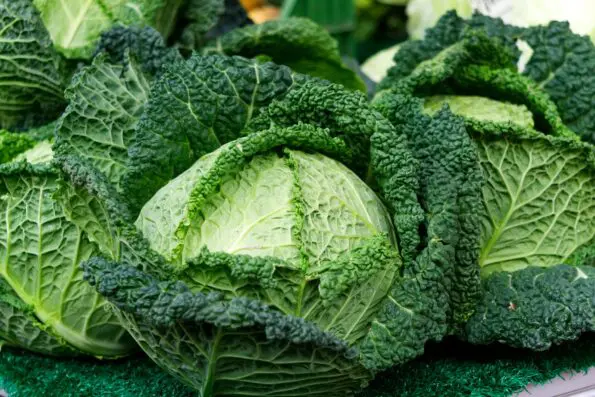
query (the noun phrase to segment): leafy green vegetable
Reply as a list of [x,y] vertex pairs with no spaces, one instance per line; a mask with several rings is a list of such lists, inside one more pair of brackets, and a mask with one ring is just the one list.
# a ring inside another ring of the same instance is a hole
[[[529,79],[517,73],[514,66],[515,57],[500,41],[489,39],[484,29],[466,30],[456,42],[429,59],[421,62],[405,76],[406,62],[399,62],[382,84],[385,88],[375,99],[375,106],[397,125],[403,123],[404,103],[414,103],[407,131],[413,131],[421,112],[438,121],[445,106],[460,116],[467,134],[473,141],[474,162],[481,171],[480,182],[466,196],[475,216],[464,218],[466,241],[472,245],[457,248],[457,257],[466,261],[457,263],[457,270],[470,281],[481,274],[483,292],[466,284],[455,301],[460,309],[454,332],[463,333],[469,341],[476,343],[502,342],[521,347],[544,350],[554,343],[575,338],[592,327],[593,295],[591,269],[578,263],[575,267],[560,264],[571,261],[575,252],[591,248],[595,232],[595,201],[592,196],[595,186],[595,165],[592,146],[582,142],[564,125],[547,93]],[[412,153],[423,156],[425,147],[431,142],[447,139],[425,127],[424,133],[429,142]],[[401,48],[403,59],[415,60],[417,47],[412,45]],[[442,36],[435,30],[427,33],[444,38],[453,31],[447,29]],[[447,130],[452,123],[441,122],[441,129]],[[451,292],[456,296],[458,281]]]
[[[0,211],[4,214],[0,234],[0,339],[9,344],[48,354],[61,355],[73,355],[83,353],[103,357],[120,356],[133,349],[134,345],[103,298],[99,297],[83,280],[79,262],[99,253],[96,245],[91,242],[82,230],[70,222],[64,208],[53,198],[59,187],[59,175],[55,169],[46,163],[32,164],[24,161],[0,165]],[[51,158],[51,148],[45,156]]]
[[69,106],[60,119],[56,128],[56,141],[55,150],[58,156],[69,156],[76,155],[90,162],[121,190],[120,181],[127,170],[128,148],[132,143],[136,124],[143,111],[149,95],[149,82],[134,60],[128,59],[125,65],[107,63],[105,55],[98,55],[90,66],[83,68],[73,79],[71,84],[64,93],[69,102]]
[[167,46],[162,35],[154,29],[149,27],[140,28],[138,27],[131,27],[117,26],[107,32],[103,33],[95,51],[96,56],[105,53],[108,55],[109,63],[119,65],[127,65],[129,61],[130,55],[139,64],[143,73],[152,76],[158,75],[162,70],[164,66],[181,59],[181,54],[174,48]]
[[289,68],[269,63],[262,63],[237,57],[232,58],[216,55],[203,57],[196,54],[188,60],[169,65],[152,87],[149,101],[136,129],[137,138],[133,140],[129,152],[129,169],[124,178],[125,190],[136,211],[161,187],[171,179],[182,172],[203,155],[240,136],[242,131],[260,109],[276,98],[281,98],[294,88],[306,81],[307,77],[293,73]]
[[410,74],[417,65],[426,60],[432,59],[447,48],[461,40],[469,28],[484,30],[486,34],[499,40],[509,49],[507,62],[512,65],[513,61],[521,73],[535,81],[550,97],[556,105],[563,122],[586,141],[595,141],[595,114],[593,109],[592,98],[595,91],[595,77],[589,72],[595,66],[595,46],[588,38],[574,34],[565,22],[552,22],[548,25],[520,28],[507,25],[500,20],[475,13],[469,20],[462,19],[454,12],[447,12],[434,27],[428,30],[424,39],[404,43],[395,58],[397,62],[380,85],[381,89],[392,86],[396,81]]
[[[426,340],[440,340],[446,334],[458,295],[479,278],[461,275],[455,266],[456,247],[464,244],[466,227],[458,224],[473,213],[470,200],[456,197],[471,195],[476,182],[471,160],[472,147],[462,123],[451,131],[461,138],[451,141],[445,139],[427,151],[427,161],[442,161],[450,166],[421,168],[408,150],[408,137],[367,106],[365,96],[330,83],[289,74],[291,85],[279,91],[267,88],[257,117],[241,114],[240,124],[232,124],[236,138],[223,145],[203,138],[192,145],[204,155],[194,163],[169,162],[182,170],[165,173],[167,184],[152,196],[138,201],[143,205],[134,229],[130,227],[128,202],[139,199],[139,193],[119,195],[114,184],[90,169],[78,156],[59,159],[76,193],[67,198],[77,211],[78,223],[102,246],[117,246],[118,257],[90,259],[85,264],[86,278],[119,309],[119,317],[145,351],[161,366],[205,395],[230,395],[239,390],[256,394],[324,394],[342,396],[364,385],[376,371],[421,355]],[[161,111],[154,128],[138,128],[138,132],[184,126],[188,100],[174,100],[176,78],[188,67],[250,62],[236,57],[213,56],[204,58],[197,55],[184,64],[179,63],[162,75],[166,95],[149,97]],[[193,75],[182,91],[183,98],[203,98],[205,94],[226,94],[227,84],[206,85]],[[155,143],[161,154],[172,148],[179,154],[189,140]],[[263,74],[259,85],[268,86],[283,68],[254,62],[255,67],[278,68],[274,74]],[[190,124],[167,135],[176,138],[201,129],[203,124]],[[360,178],[375,178],[382,202]],[[152,184],[154,171],[140,171],[135,179]],[[227,123],[214,123],[210,131],[219,136],[229,128]],[[247,91],[248,99],[262,96],[254,87]],[[234,104],[242,89],[235,89],[230,103]],[[456,121],[452,113],[443,113],[444,120]],[[139,127],[153,111],[147,107]],[[427,125],[418,125],[420,141]],[[147,154],[152,144],[136,151]],[[458,281],[460,292],[449,292]],[[222,111],[236,107],[208,107]],[[442,131],[440,122],[429,127]],[[174,110],[162,110],[171,101]],[[417,199],[423,193],[423,206]]]
[[593,292],[595,288],[595,268],[590,266],[578,266],[560,265],[549,268],[531,267],[515,272],[499,272],[488,278],[484,285],[485,293],[476,310],[466,327],[468,341],[485,344],[501,340],[514,347],[529,347],[536,350],[546,350],[555,342],[575,339],[578,332],[593,332],[595,328],[595,306],[589,303],[593,298]]
[[326,79],[333,82],[342,84],[348,88],[365,92],[366,88],[364,83],[358,75],[342,63],[337,43],[323,27],[306,18],[290,18],[286,20],[271,21],[234,30],[207,44],[203,50],[205,54],[218,53],[229,55],[239,55],[250,58],[262,55],[269,58],[276,63],[286,65],[298,72]]
[[[327,132],[316,127],[299,126],[275,128],[239,139],[206,156],[160,191],[143,209],[137,223],[152,247],[167,256],[182,282],[164,282],[126,266],[116,266],[102,260],[90,261],[85,268],[94,284],[123,310],[122,318],[141,345],[157,362],[206,395],[232,393],[236,390],[253,392],[319,393],[330,390],[337,396],[358,388],[372,376],[353,356],[357,354],[347,346],[364,336],[368,319],[380,303],[396,274],[400,260],[389,239],[390,221],[376,196],[345,167],[325,157],[287,149],[279,155],[270,150],[287,142],[296,148],[311,149],[336,156],[350,156],[340,140],[330,139]],[[168,300],[179,302],[178,309],[161,314],[144,309]],[[269,377],[260,373],[272,371],[285,387],[271,389]],[[180,209],[168,214],[162,211],[162,204],[170,203],[177,196]],[[232,205],[248,193],[256,198],[249,207]],[[152,269],[151,264],[137,261],[137,266],[144,266],[149,273],[163,274],[165,269]],[[160,218],[169,231],[159,235],[153,227]],[[336,173],[322,174],[315,171],[321,164],[336,169]],[[190,367],[176,364],[187,359],[203,364]],[[142,292],[150,285],[163,293],[147,295]],[[351,301],[361,303],[346,311]],[[320,184],[329,186],[320,196]],[[203,205],[191,197],[203,197]],[[208,226],[212,233],[200,233]],[[198,233],[204,241],[194,240]]]

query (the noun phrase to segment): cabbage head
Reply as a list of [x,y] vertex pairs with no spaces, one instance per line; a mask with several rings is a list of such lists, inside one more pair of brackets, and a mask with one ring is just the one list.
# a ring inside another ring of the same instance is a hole
[[[459,217],[470,208],[450,205],[453,198],[465,191],[469,138],[462,134],[429,146],[429,152],[453,165],[434,168],[418,179],[418,164],[409,151],[405,136],[369,106],[363,93],[346,90],[342,86],[303,76],[268,62],[247,68],[243,58],[196,57],[170,68],[176,79],[164,75],[154,84],[147,107],[137,126],[139,138],[127,153],[134,157],[136,143],[145,146],[142,164],[132,161],[129,165],[135,180],[124,178],[121,191],[104,195],[109,189],[84,166],[81,157],[73,154],[60,159],[70,179],[111,214],[107,222],[96,206],[86,206],[88,215],[99,222],[79,221],[83,228],[92,227],[96,240],[117,242],[119,258],[99,256],[84,262],[85,278],[113,304],[122,322],[144,351],[158,364],[204,396],[263,395],[289,396],[306,395],[346,396],[366,385],[376,372],[421,355],[427,340],[440,340],[447,332],[455,303],[451,286],[457,284],[463,289],[475,280],[472,273],[461,276],[454,271],[455,246],[460,235]],[[212,60],[228,65],[225,75],[200,66]],[[118,213],[125,201],[140,203],[139,208]],[[422,208],[417,193],[426,192]],[[184,79],[181,92],[174,87]],[[222,106],[211,106],[210,98]]]
[[[400,129],[409,133],[420,156],[424,155],[425,142],[418,142],[417,134],[427,134],[424,125],[435,122],[448,126],[441,121],[441,113],[447,109],[459,117],[473,143],[474,171],[479,182],[472,194],[460,199],[474,206],[473,216],[465,218],[468,245],[458,248],[458,269],[463,272],[473,269],[477,270],[482,287],[461,291],[461,296],[472,297],[476,304],[462,305],[458,314],[462,334],[469,342],[486,344],[496,342],[536,350],[544,350],[555,344],[575,339],[582,333],[595,330],[595,272],[591,264],[595,234],[595,161],[592,143],[583,142],[569,127],[581,132],[586,141],[592,137],[593,121],[591,114],[565,113],[564,102],[569,101],[578,107],[582,102],[582,90],[575,90],[548,94],[553,82],[580,80],[580,74],[564,75],[576,66],[564,65],[543,85],[516,71],[514,53],[501,38],[489,38],[497,26],[497,21],[485,20],[489,25],[464,30],[455,42],[440,49],[433,43],[412,43],[400,49],[401,60],[390,69],[373,104]],[[450,13],[429,34],[443,44],[453,39],[451,22],[460,23],[460,18]],[[554,24],[540,29],[541,33],[560,34],[569,41],[576,39],[563,24]],[[536,53],[527,69],[535,71],[544,59]],[[593,45],[585,38],[577,40],[588,49]],[[588,62],[577,69],[586,73]],[[477,15],[473,22],[482,22]],[[557,108],[553,98],[560,100]]]

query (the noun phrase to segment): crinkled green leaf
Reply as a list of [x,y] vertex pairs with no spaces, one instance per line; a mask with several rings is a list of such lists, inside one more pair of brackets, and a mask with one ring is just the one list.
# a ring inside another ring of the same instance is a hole
[[368,105],[366,96],[359,92],[347,91],[341,86],[316,79],[304,83],[299,87],[289,92],[286,97],[281,100],[274,101],[260,112],[247,127],[246,133],[268,129],[272,125],[285,127],[302,124],[307,124],[331,130],[333,135],[338,137],[345,141],[349,149],[353,152],[351,158],[342,160],[348,167],[356,171],[360,177],[369,182],[370,143],[369,138],[373,133],[392,130],[390,123]]
[[22,347],[32,351],[50,355],[55,355],[59,356],[68,355],[77,355],[76,351],[50,329],[36,318],[32,307],[25,305],[4,280],[0,277],[0,345],[4,343],[10,346]]
[[[405,96],[386,93],[373,104],[393,123],[396,129],[372,136],[372,158],[373,170],[383,196],[394,215],[394,221],[404,252],[412,252],[405,258],[403,279],[394,285],[362,346],[362,353],[367,367],[379,369],[407,361],[421,354],[427,341],[442,339],[450,330],[469,316],[480,293],[477,260],[478,237],[476,232],[478,224],[477,212],[479,205],[478,198],[481,178],[473,145],[461,119],[443,109],[432,118],[423,114],[421,101]],[[403,169],[403,152],[410,149],[416,160]],[[409,190],[403,188],[403,179],[408,183]],[[421,197],[422,209],[417,202],[416,197]]]
[[475,138],[482,169],[487,182],[483,188],[484,208],[481,212],[481,248],[479,260],[483,277],[493,272],[514,271],[530,266],[553,266],[565,261],[580,247],[590,242],[595,236],[595,166],[592,147],[567,139],[550,137],[534,133],[523,134],[512,130],[501,129],[493,132],[486,131]]
[[0,130],[0,164],[11,161],[15,157],[33,147],[35,143],[35,141],[25,133],[12,133],[4,130]]
[[285,315],[268,307],[260,302],[242,298],[227,300],[220,294],[193,293],[183,283],[159,281],[131,267],[117,265],[98,259],[85,263],[86,277],[101,293],[122,310],[121,317],[147,354],[174,375],[206,396],[242,394],[286,396],[311,395],[343,396],[365,385],[372,375],[355,360],[356,353],[342,341],[301,318]]
[[0,85],[0,128],[17,129],[25,129],[52,120],[57,117],[64,107],[62,67],[60,57],[53,47],[49,35],[42,22],[38,13],[29,0],[2,1],[0,5],[0,75],[2,79]]
[[129,150],[130,166],[124,178],[125,192],[137,210],[162,186],[175,176],[185,170],[201,156],[240,136],[242,131],[259,110],[304,82],[307,77],[292,73],[289,68],[269,63],[264,64],[238,57],[226,57],[218,55],[207,56],[193,55],[188,61],[181,61],[167,67],[161,76],[152,87],[148,104],[136,130],[136,138]]
[[323,27],[306,18],[290,18],[283,20],[266,22],[262,24],[235,29],[208,44],[203,50],[204,53],[220,53],[228,55],[239,55],[251,58],[259,56],[264,56],[279,64],[287,65],[297,72],[323,78],[335,83],[342,84],[347,88],[366,92],[365,84],[356,73],[343,64],[339,51],[337,43]]
[[407,76],[422,62],[435,57],[440,52],[461,40],[469,28],[485,31],[487,35],[496,39],[506,48],[511,57],[509,64],[518,67],[519,72],[536,82],[551,98],[556,105],[563,122],[585,140],[592,141],[595,130],[595,118],[593,102],[595,95],[595,77],[591,72],[595,66],[595,47],[588,37],[573,34],[566,22],[552,22],[546,26],[522,28],[505,25],[501,20],[477,14],[467,20],[461,18],[454,12],[449,12],[443,16],[434,28],[428,30],[424,39],[409,42],[403,45],[395,60],[395,64],[381,84],[382,89],[394,86],[399,80]]
[[135,27],[116,26],[102,35],[94,54],[107,53],[110,63],[121,65],[127,65],[130,61],[129,54],[133,54],[133,58],[138,64],[143,73],[150,76],[155,76],[161,72],[164,66],[181,59],[181,54],[174,48],[168,47],[162,35],[156,30],[150,27]]
[[107,55],[100,55],[94,59],[93,64],[82,69],[75,77],[66,91],[69,106],[60,119],[56,128],[56,137],[55,150],[58,157],[76,156],[83,159],[105,175],[119,190],[123,190],[123,176],[129,171],[129,148],[133,143],[135,136],[135,127],[148,99],[149,91],[149,83],[135,61],[131,60],[125,65],[110,64],[106,61]]
[[558,265],[550,268],[531,267],[515,272],[501,272],[493,274],[483,281],[484,295],[477,308],[476,312],[470,319],[465,328],[468,340],[473,343],[486,344],[496,342],[505,343],[511,346],[536,350],[546,350],[554,344],[576,339],[582,332],[595,332],[595,268],[587,266]]

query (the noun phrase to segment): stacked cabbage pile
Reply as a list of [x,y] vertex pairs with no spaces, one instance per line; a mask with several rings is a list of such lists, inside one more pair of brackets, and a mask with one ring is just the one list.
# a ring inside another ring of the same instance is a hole
[[[522,30],[479,15],[467,21],[448,13],[423,40],[405,44],[371,104],[361,91],[361,80],[341,63],[336,45],[322,28],[300,19],[237,27],[247,22],[228,1],[211,14],[202,11],[217,1],[188,1],[176,15],[158,13],[139,24],[128,22],[125,3],[111,17],[94,51],[87,52],[74,64],[48,23],[48,7],[24,0],[0,4],[4,84],[22,96],[5,95],[0,117],[7,130],[0,135],[0,212],[0,342],[50,355],[88,355],[117,358],[139,347],[155,362],[203,395],[346,396],[364,387],[377,372],[422,355],[425,343],[453,335],[473,343],[500,343],[540,350],[595,329],[595,273],[592,244],[595,233],[595,165],[591,141],[595,128],[593,109],[595,49],[588,38],[574,35],[564,23]],[[174,18],[194,34],[163,35],[162,18]],[[45,69],[55,71],[64,81],[47,97]],[[519,72],[519,41],[534,51]],[[51,55],[23,55],[22,44]],[[69,34],[88,32],[80,26]]]

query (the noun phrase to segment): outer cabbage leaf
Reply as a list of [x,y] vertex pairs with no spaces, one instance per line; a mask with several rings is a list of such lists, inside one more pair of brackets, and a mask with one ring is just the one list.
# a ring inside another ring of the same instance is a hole
[[[525,111],[517,116],[518,106],[495,101],[470,97],[450,97],[442,103],[448,103],[455,112],[467,119],[467,129],[474,138],[483,174],[486,180],[483,190],[483,208],[480,212],[481,220],[481,236],[479,263],[483,277],[498,271],[514,271],[536,264],[541,267],[554,266],[565,261],[578,249],[588,244],[595,236],[595,230],[592,226],[595,214],[595,200],[592,199],[595,187],[595,165],[592,147],[570,138],[549,136],[523,126],[526,119]],[[443,97],[430,97],[431,102],[439,102]]]
[[595,47],[588,37],[578,36],[570,30],[567,23],[552,21],[549,25],[526,28],[515,27],[504,24],[502,20],[477,14],[467,21],[459,17],[453,12],[448,12],[438,22],[434,28],[428,30],[424,39],[405,43],[395,58],[396,64],[381,83],[381,88],[388,88],[395,85],[397,81],[409,75],[418,64],[434,57],[443,50],[459,41],[466,33],[467,28],[481,29],[488,35],[497,39],[508,48],[513,57],[508,63],[518,65],[519,72],[537,82],[556,104],[561,118],[565,124],[587,141],[592,141],[595,128],[595,119],[592,99],[595,95],[595,78],[590,72],[595,64]]
[[[405,257],[403,281],[395,284],[384,307],[380,312],[362,346],[367,367],[384,368],[396,363],[401,363],[423,353],[425,343],[430,340],[440,340],[453,328],[465,321],[472,312],[480,293],[477,260],[478,237],[476,232],[479,222],[478,215],[481,176],[474,148],[462,121],[444,108],[433,118],[423,114],[421,101],[405,96],[387,93],[382,97],[377,99],[374,104],[395,126],[395,130],[372,136],[372,160],[374,175],[378,181],[384,198],[395,217],[394,221],[403,251],[415,253]],[[422,197],[423,213],[414,203],[404,208],[402,200],[412,203],[410,192],[404,197],[401,167],[412,167],[402,163],[402,142],[408,142],[419,166],[413,168],[418,185],[414,185],[416,197]]]
[[273,101],[270,105],[262,109],[259,114],[248,124],[245,133],[251,133],[267,129],[272,125],[286,127],[302,124],[308,124],[322,128],[328,128],[344,141],[353,153],[351,158],[342,160],[348,167],[354,170],[365,181],[370,182],[369,168],[370,158],[370,142],[362,134],[362,126],[365,126],[366,135],[393,129],[388,121],[370,107],[364,94],[356,91],[347,91],[340,85],[316,79],[305,82],[295,89],[290,91],[282,100]]
[[[533,81],[517,73],[511,63],[512,55],[500,41],[489,37],[481,30],[467,30],[456,43],[437,53],[435,57],[421,63],[406,76],[395,80],[385,79],[386,88],[408,95],[431,96],[444,94],[477,95],[500,101],[523,105],[531,112],[535,128],[542,132],[576,139],[576,135],[565,126],[554,104],[546,93],[538,89]],[[511,116],[518,118],[517,112]],[[494,108],[493,101],[490,106]]]
[[73,349],[59,336],[53,333],[51,329],[37,319],[32,308],[28,306],[21,300],[4,280],[0,277],[0,345],[5,344],[9,346],[19,347],[23,347],[31,351],[52,355],[77,355],[77,351]]
[[[0,208],[3,214],[3,226],[0,230],[0,277],[5,287],[1,299],[3,312],[7,314],[8,328],[4,324],[2,338],[18,345],[51,354],[71,354],[76,350],[92,355],[110,357],[126,354],[133,346],[126,332],[120,325],[113,312],[107,308],[107,302],[92,290],[82,279],[82,271],[78,266],[81,261],[99,253],[97,246],[90,242],[82,230],[68,221],[62,208],[53,196],[58,187],[58,176],[55,170],[44,164],[32,165],[25,162],[3,165],[0,171]],[[40,346],[40,341],[48,341],[48,346]]]
[[571,31],[567,23],[557,22],[552,22],[547,26],[532,27],[524,31],[520,39],[527,43],[532,52],[531,56],[524,67],[523,74],[538,82],[540,87],[546,91],[555,103],[565,124],[587,141],[595,143],[595,113],[593,99],[595,95],[595,77],[591,72],[595,67],[595,46],[588,37],[575,35]]
[[84,68],[76,75],[66,91],[69,106],[60,119],[56,128],[56,137],[55,150],[58,158],[76,156],[82,158],[103,173],[118,189],[122,191],[122,178],[127,173],[129,157],[128,150],[134,139],[136,125],[143,111],[149,95],[149,83],[135,61],[129,58],[126,65],[111,64],[106,61],[107,55],[100,55],[94,59],[93,64]]
[[124,178],[126,196],[133,202],[133,208],[137,210],[162,186],[175,176],[185,170],[201,156],[240,136],[242,131],[259,110],[275,99],[281,98],[308,78],[295,74],[289,68],[271,63],[262,63],[238,57],[226,57],[218,55],[207,56],[193,55],[190,59],[169,65],[152,87],[149,101],[136,129],[136,136],[129,150],[130,166]]
[[0,128],[19,129],[25,129],[57,117],[65,105],[62,93],[63,89],[62,67],[60,57],[53,47],[49,36],[42,22],[38,13],[28,0],[13,0],[0,3],[0,73],[2,77],[0,93]]
[[86,277],[100,292],[121,309],[121,319],[130,328],[133,335],[147,354],[168,371],[206,396],[253,394],[283,396],[308,395],[344,396],[366,384],[372,375],[353,359],[356,353],[343,342],[300,318],[284,315],[257,301],[241,298],[226,300],[219,294],[192,293],[183,283],[159,281],[133,268],[118,266],[102,260],[93,260],[85,265]]
[[546,350],[553,344],[576,339],[582,332],[595,332],[595,302],[594,298],[595,284],[595,268],[590,266],[581,266],[559,265],[551,268],[529,267],[513,273],[503,272],[495,273],[484,280],[484,296],[478,305],[476,313],[471,317],[465,328],[469,342],[485,344],[496,342],[506,343],[512,346],[537,350]]
[[210,41],[234,29],[253,24],[239,0],[187,0],[185,6],[180,15],[183,27],[176,45],[184,51],[197,50],[201,48]]
[[236,29],[211,42],[203,49],[203,54],[220,53],[228,55],[239,55],[251,58],[261,56],[269,58],[276,63],[286,65],[298,72],[326,79],[343,85],[347,88],[366,92],[366,85],[356,73],[342,63],[337,43],[327,31],[321,26],[308,19],[302,18],[290,18],[285,20],[266,22],[262,24]]
[[528,133],[524,134],[511,130],[501,129],[493,132],[485,131],[482,135],[476,136],[477,147],[483,172],[488,182],[483,189],[484,209],[481,213],[482,221],[480,230],[482,237],[479,263],[483,277],[495,272],[518,270],[530,266],[549,267],[564,262],[580,247],[589,243],[595,236],[595,166],[592,148],[574,141]]
[[155,76],[161,72],[164,66],[181,59],[181,54],[174,48],[168,47],[162,35],[156,30],[150,27],[133,27],[117,26],[103,33],[95,51],[96,56],[104,52],[108,54],[110,63],[120,65],[127,65],[129,61],[129,54],[133,54],[133,58],[138,62],[143,73],[149,76]]

